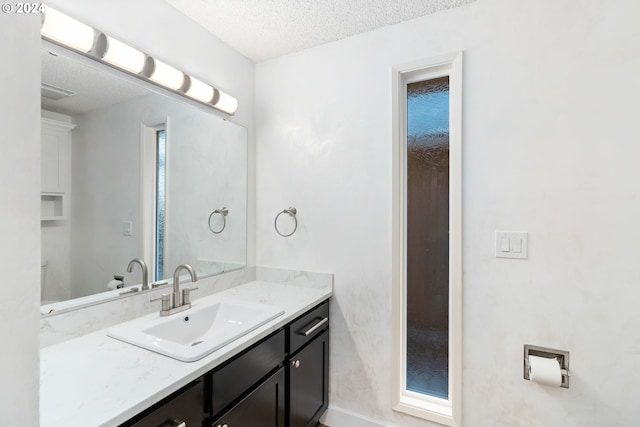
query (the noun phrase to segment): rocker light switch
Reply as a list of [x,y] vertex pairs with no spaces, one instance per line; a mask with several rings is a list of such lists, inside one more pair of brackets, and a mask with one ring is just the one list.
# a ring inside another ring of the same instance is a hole
[[522,239],[517,237],[511,239],[513,243],[511,248],[511,252],[516,253],[521,253],[522,251]]
[[528,232],[503,231],[495,231],[495,256],[498,258],[528,259]]

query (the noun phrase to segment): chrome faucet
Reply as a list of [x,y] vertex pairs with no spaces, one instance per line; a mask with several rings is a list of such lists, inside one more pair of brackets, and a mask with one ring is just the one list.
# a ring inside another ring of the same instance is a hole
[[127,268],[127,272],[132,272],[132,269],[134,264],[138,264],[140,267],[142,271],[142,286],[140,290],[148,290],[149,288],[148,277],[148,270],[145,262],[140,258],[136,258],[132,260],[131,260]]
[[[188,304],[190,308],[189,292],[196,289],[185,289],[183,292],[182,302],[180,297],[179,280],[179,274],[181,270],[187,270],[190,275],[192,283],[198,280],[195,272],[193,268],[188,264],[180,264],[175,270],[173,276],[173,301],[172,308],[174,309]],[[186,298],[189,301],[185,301]]]
[[172,294],[163,294],[159,297],[151,300],[151,302],[160,300],[162,303],[162,307],[160,313],[161,316],[166,316],[183,311],[191,307],[190,296],[190,292],[199,289],[197,288],[186,288],[182,290],[182,299],[181,297],[179,285],[179,275],[181,270],[187,270],[191,277],[191,281],[195,283],[198,279],[194,269],[188,264],[181,264],[176,269],[173,276],[173,290]]

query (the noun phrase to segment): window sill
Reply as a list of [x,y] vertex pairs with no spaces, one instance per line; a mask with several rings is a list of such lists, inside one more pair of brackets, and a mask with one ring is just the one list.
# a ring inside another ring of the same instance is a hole
[[393,410],[399,412],[447,426],[454,427],[460,427],[459,420],[454,419],[453,409],[449,401],[437,399],[426,399],[414,397],[407,395],[403,395],[397,405],[393,406]]

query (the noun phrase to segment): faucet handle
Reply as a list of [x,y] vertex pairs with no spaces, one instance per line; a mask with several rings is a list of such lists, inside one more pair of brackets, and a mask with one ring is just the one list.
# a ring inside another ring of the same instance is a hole
[[156,298],[150,300],[150,302],[161,301],[161,309],[162,311],[166,311],[170,310],[170,294],[162,294],[160,297]]
[[190,295],[191,291],[194,291],[200,289],[197,287],[193,287],[195,288],[186,288],[182,290],[182,301],[183,305],[190,304]]

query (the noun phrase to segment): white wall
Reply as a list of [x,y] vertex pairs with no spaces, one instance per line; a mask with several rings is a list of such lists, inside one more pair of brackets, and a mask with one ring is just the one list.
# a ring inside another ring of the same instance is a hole
[[[390,363],[391,227],[391,66],[464,49],[463,114],[463,364],[463,423],[465,427],[632,426],[639,422],[640,319],[636,310],[640,297],[640,226],[640,179],[637,166],[640,155],[637,102],[640,97],[640,4],[634,0],[550,1],[479,0],[473,4],[259,64],[256,69],[257,163],[257,264],[335,273],[331,345],[331,405],[397,426],[422,426],[430,424],[392,412]],[[573,376],[569,390],[547,388],[522,380],[522,353],[524,343],[570,350]],[[494,259],[495,229],[529,230],[529,261]],[[298,207],[300,226],[296,234],[286,240],[276,235],[272,225],[274,214],[290,205]]]
[[1,154],[0,159],[0,194],[2,198],[0,217],[0,256],[3,274],[0,283],[0,337],[2,341],[2,350],[0,354],[0,376],[3,386],[0,392],[0,413],[4,422],[27,427],[38,426],[38,389],[39,373],[38,350],[38,311],[40,296],[40,209],[39,201],[40,183],[40,118],[38,86],[34,82],[39,80],[39,17],[1,13],[0,18],[0,56],[4,65],[0,68],[0,80],[2,88],[0,99]]

